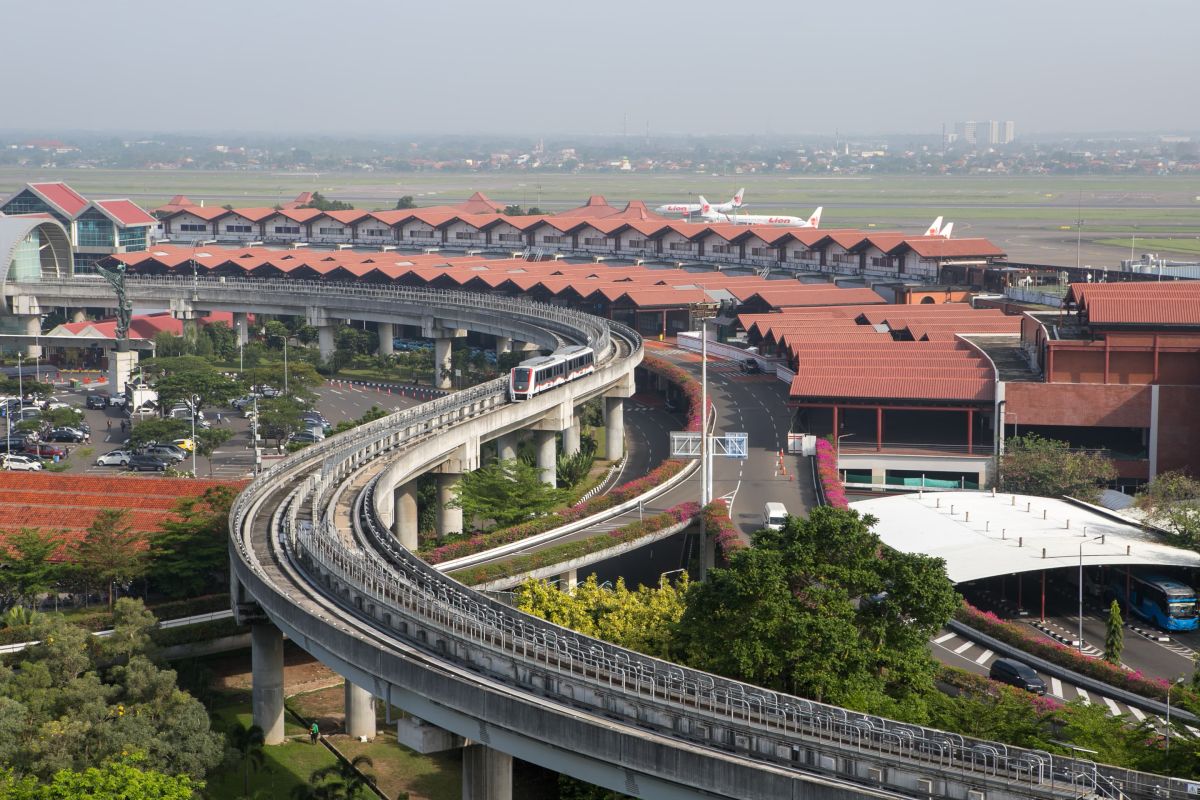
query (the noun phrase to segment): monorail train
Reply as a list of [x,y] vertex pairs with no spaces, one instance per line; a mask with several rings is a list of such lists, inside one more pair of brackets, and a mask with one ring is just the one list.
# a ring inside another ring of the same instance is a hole
[[521,401],[595,371],[595,359],[593,349],[587,346],[569,346],[560,349],[547,356],[541,356],[523,361],[511,370],[509,381],[509,393],[511,401]]

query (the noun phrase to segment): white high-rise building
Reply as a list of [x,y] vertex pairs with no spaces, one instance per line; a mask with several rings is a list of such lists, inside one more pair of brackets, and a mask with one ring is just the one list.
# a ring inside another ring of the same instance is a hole
[[1013,121],[964,121],[955,123],[956,140],[968,143],[973,146],[984,147],[1011,143],[1015,137],[1015,127]]

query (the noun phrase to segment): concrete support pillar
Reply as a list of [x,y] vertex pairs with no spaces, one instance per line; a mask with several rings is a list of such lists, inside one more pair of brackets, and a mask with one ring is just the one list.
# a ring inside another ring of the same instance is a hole
[[283,639],[281,631],[269,622],[260,622],[251,625],[252,649],[252,721],[263,730],[265,743],[269,745],[281,744],[284,740],[284,671]]
[[392,355],[394,351],[394,327],[392,323],[385,323],[381,322],[377,324],[378,328],[378,356],[385,356]]
[[326,324],[318,327],[318,340],[320,357],[322,361],[327,361],[332,358],[335,350],[335,340],[334,329],[332,325]]
[[237,344],[241,346],[248,344],[249,340],[248,313],[242,312],[235,312],[233,315],[233,327],[236,338]]
[[495,352],[498,356],[501,354],[511,352],[513,348],[513,341],[511,337],[495,336]]
[[435,356],[434,360],[435,382],[436,387],[440,389],[452,389],[452,346],[453,338],[435,338]]
[[72,309],[70,313],[72,323],[77,323],[86,321],[87,318],[85,309],[79,308],[75,309]]
[[463,529],[463,514],[461,507],[446,507],[455,497],[453,490],[454,485],[462,476],[457,474],[438,474],[436,479],[437,483],[437,537],[442,538],[454,533],[461,533]]
[[537,466],[541,473],[541,479],[543,483],[552,486],[556,485],[556,434],[552,431],[534,431]]
[[624,428],[623,409],[624,399],[617,397],[609,397],[605,399],[606,419],[606,446],[605,459],[612,461],[618,461],[624,454]]
[[558,588],[562,591],[569,592],[573,592],[575,587],[578,582],[578,576],[577,569],[570,569],[559,576]]
[[346,734],[353,738],[373,740],[376,736],[376,716],[374,698],[371,692],[356,685],[347,679],[345,683],[345,696],[344,705]]
[[470,744],[463,749],[462,773],[462,800],[512,800],[512,757],[481,744]]
[[515,432],[498,437],[497,442],[498,457],[500,461],[515,460],[517,456],[518,436]]
[[580,452],[581,446],[581,421],[578,415],[572,415],[572,421],[570,426],[563,431],[563,455],[568,456],[572,456]]
[[416,551],[418,547],[418,523],[417,484],[415,480],[396,487],[393,496],[394,503],[393,520],[393,533],[399,541],[402,546],[412,551]]
[[[24,334],[28,336],[37,336],[41,334],[41,323],[40,316],[36,315],[26,316],[22,321]],[[33,343],[26,345],[26,356],[29,358],[40,358],[42,354],[41,346]]]

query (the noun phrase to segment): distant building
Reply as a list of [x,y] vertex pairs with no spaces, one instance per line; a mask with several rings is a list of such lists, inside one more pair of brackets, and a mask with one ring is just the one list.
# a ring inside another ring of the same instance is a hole
[[955,123],[955,139],[979,147],[1008,144],[1015,140],[1015,125],[1013,121],[1002,121],[990,120],[986,121],[964,121]]
[[127,199],[116,199],[89,201],[63,182],[29,183],[0,203],[0,213],[12,216],[35,214],[49,215],[67,230],[72,248],[75,272],[92,272],[98,260],[113,254],[145,251],[152,242],[156,220],[138,205]]

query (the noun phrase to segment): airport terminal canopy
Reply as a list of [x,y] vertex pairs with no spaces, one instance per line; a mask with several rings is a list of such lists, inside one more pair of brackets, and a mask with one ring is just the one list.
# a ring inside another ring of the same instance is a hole
[[954,584],[1007,574],[1079,566],[1081,544],[1083,565],[1089,566],[1146,565],[1200,567],[1200,553],[1164,544],[1160,537],[1086,504],[1042,497],[984,492],[927,492],[852,502],[853,510],[879,518],[875,530],[886,545],[904,552],[920,553],[945,559],[947,574]]
[[0,214],[0,288],[9,282],[37,281],[43,278],[67,277],[73,274],[72,257],[70,240],[65,228],[56,220],[47,215],[32,214],[11,216]]

